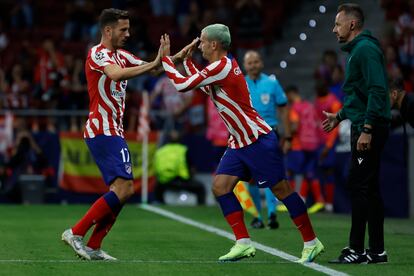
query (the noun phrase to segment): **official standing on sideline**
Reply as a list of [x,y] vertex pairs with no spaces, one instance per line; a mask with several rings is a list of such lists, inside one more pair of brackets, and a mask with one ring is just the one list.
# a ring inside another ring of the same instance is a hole
[[[331,262],[336,263],[387,263],[387,254],[384,250],[384,208],[380,192],[379,177],[381,155],[389,133],[390,111],[390,100],[388,92],[386,71],[384,57],[378,40],[372,36],[370,32],[363,29],[364,17],[362,9],[356,4],[341,4],[338,9],[333,30],[339,42],[344,44],[341,49],[349,54],[346,66],[345,79],[343,87],[346,96],[343,108],[336,114],[325,112],[327,118],[323,123],[324,130],[329,132],[338,125],[341,120],[348,119],[352,122],[351,131],[352,158],[348,181],[348,187],[351,193],[352,217],[352,222],[349,240],[349,246],[343,249],[339,257]],[[369,249],[365,250],[364,244],[366,227],[368,223]]]

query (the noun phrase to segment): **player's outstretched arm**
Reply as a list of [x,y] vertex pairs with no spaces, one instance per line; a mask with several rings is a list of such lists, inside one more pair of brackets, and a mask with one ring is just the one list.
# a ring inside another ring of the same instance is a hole
[[[190,76],[186,77],[182,76],[176,69],[171,57],[168,56],[169,50],[169,40],[168,35],[166,40],[165,37],[161,37],[162,59],[162,64],[166,72],[168,77],[172,82],[176,89],[180,92],[184,92],[212,84],[223,79],[227,76],[230,71],[232,66],[230,59],[224,58],[212,63],[202,70],[202,71]],[[198,41],[193,41],[192,43],[196,43]]]
[[105,66],[104,71],[105,74],[114,81],[118,81],[130,79],[134,77],[138,76],[151,71],[158,67],[160,64],[161,51],[159,50],[156,58],[151,62],[147,63],[137,66],[125,68],[123,68],[116,64],[112,64]]

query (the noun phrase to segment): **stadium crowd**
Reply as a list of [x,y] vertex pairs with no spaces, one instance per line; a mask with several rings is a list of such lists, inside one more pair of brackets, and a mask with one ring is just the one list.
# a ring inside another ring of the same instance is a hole
[[[240,59],[247,50],[254,49],[265,54],[267,48],[274,40],[283,36],[282,25],[300,1],[240,0],[236,1],[166,0],[130,1],[126,0],[100,1],[85,0],[71,1],[51,1],[11,0],[2,2],[0,16],[0,94],[1,126],[0,135],[7,138],[0,143],[0,173],[3,184],[13,175],[12,160],[21,151],[30,148],[29,157],[17,159],[43,166],[35,169],[46,174],[53,174],[30,133],[43,129],[51,132],[68,131],[81,132],[87,114],[61,117],[44,116],[42,110],[65,110],[80,111],[88,109],[87,87],[84,69],[84,60],[88,49],[95,44],[100,35],[97,19],[101,10],[109,6],[128,10],[131,15],[131,36],[126,49],[144,60],[152,60],[158,48],[160,34],[166,32],[172,37],[172,53],[181,48],[198,35],[204,26],[217,22],[229,25],[234,37],[232,52]],[[144,75],[129,81],[125,117],[125,130],[136,132],[142,92],[147,90],[150,94],[151,112],[151,129],[167,131],[175,129],[185,133],[205,133],[214,115],[209,114],[209,99],[202,93],[193,93],[178,94],[165,75],[155,76]],[[414,86],[414,0],[381,0],[381,6],[385,11],[386,17],[381,40],[390,79],[402,79],[405,91],[412,94]],[[341,88],[344,79],[344,61],[338,58],[337,50],[328,49],[323,52],[320,63],[315,69],[315,99],[333,94],[335,104],[344,102],[344,95]],[[336,145],[336,154],[351,151],[346,147],[350,134],[340,129],[333,140],[326,140],[326,145],[330,148]],[[320,188],[311,178],[309,183],[316,202],[323,201]],[[10,125],[11,115],[25,109],[38,110],[29,117],[14,116],[14,126]],[[212,141],[214,146],[223,147],[223,138]],[[332,192],[329,188],[324,195],[329,198],[328,204],[332,204]],[[307,197],[306,185],[302,185],[302,196]],[[289,83],[282,83],[282,87],[287,87]],[[201,56],[197,62],[202,63]]]

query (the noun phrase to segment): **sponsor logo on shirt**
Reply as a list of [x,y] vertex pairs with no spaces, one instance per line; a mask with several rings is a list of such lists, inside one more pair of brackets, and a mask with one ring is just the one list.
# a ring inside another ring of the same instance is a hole
[[124,91],[112,90],[111,93],[112,96],[116,98],[120,98],[125,97],[125,93]]

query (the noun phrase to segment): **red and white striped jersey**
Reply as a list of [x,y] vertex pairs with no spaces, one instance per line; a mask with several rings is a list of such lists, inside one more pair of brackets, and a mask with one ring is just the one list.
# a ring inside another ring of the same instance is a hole
[[120,81],[116,82],[105,75],[104,70],[105,66],[112,64],[116,64],[123,68],[137,66],[145,63],[127,51],[120,49],[113,51],[106,48],[103,44],[98,44],[90,49],[85,64],[85,69],[88,87],[88,91],[90,100],[89,109],[89,117],[85,125],[84,138],[92,138],[98,135],[103,134],[107,136],[119,136],[123,137],[123,118],[125,107],[125,96],[127,84],[127,80]]
[[235,59],[224,56],[219,60],[212,63],[199,72],[190,59],[186,59],[183,63],[189,77],[182,76],[176,69],[170,57],[163,57],[162,62],[163,66],[168,76],[178,91],[183,92],[198,88],[210,95],[210,97],[229,131],[230,135],[228,143],[229,147],[235,149],[249,145],[256,141],[261,134],[266,134],[270,132],[271,128],[259,115],[252,105],[246,81]]

